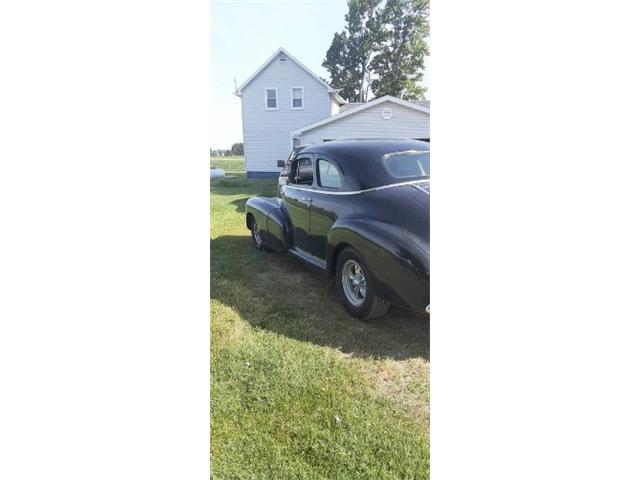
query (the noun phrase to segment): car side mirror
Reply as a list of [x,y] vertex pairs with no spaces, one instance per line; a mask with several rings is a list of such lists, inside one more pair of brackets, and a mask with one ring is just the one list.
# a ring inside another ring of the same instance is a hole
[[284,168],[285,166],[285,161],[283,160],[278,160],[277,162],[277,166],[280,168]]

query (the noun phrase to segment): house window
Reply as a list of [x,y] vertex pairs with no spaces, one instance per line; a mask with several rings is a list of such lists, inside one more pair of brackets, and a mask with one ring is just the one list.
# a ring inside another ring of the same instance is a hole
[[292,87],[291,90],[291,109],[303,109],[303,87]]
[[278,93],[277,88],[265,88],[265,108],[268,110],[274,110],[278,108]]

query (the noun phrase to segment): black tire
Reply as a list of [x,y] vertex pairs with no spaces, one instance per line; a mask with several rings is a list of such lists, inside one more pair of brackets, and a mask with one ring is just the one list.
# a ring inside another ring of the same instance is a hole
[[[348,247],[341,251],[337,261],[335,276],[335,282],[337,293],[345,308],[350,314],[362,320],[370,320],[384,315],[387,311],[390,305],[387,301],[378,296],[376,292],[373,276],[367,266],[361,255],[354,248]],[[348,291],[344,290],[351,287],[344,285],[349,280],[343,280],[343,271],[347,264],[347,270],[356,265],[359,267],[358,276],[360,283],[364,277],[364,285],[366,293],[362,294],[361,290],[359,289],[360,285],[356,286],[357,293],[353,294],[353,290]],[[358,302],[360,296],[363,297],[361,303]]]

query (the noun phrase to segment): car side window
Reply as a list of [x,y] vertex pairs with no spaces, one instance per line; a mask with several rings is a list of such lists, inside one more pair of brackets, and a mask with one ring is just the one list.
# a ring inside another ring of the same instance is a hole
[[322,187],[329,188],[337,189],[341,188],[341,179],[340,174],[338,170],[335,165],[328,161],[323,159],[318,159],[318,185]]
[[311,158],[307,157],[301,157],[296,159],[291,170],[290,183],[301,185],[313,185],[313,171]]

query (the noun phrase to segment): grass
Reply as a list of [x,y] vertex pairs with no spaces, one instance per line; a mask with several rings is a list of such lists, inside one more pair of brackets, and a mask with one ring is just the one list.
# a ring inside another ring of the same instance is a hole
[[346,314],[337,300],[332,285],[318,272],[285,255],[259,253],[254,249],[244,223],[244,202],[253,194],[273,195],[275,180],[249,180],[239,176],[211,181],[211,479],[424,479],[429,477],[428,405],[429,379],[429,323],[424,317],[393,308],[387,316],[369,323],[362,323]]
[[230,156],[226,157],[222,156],[210,156],[210,168],[220,168],[224,169],[226,173],[245,173],[245,164],[243,156]]

